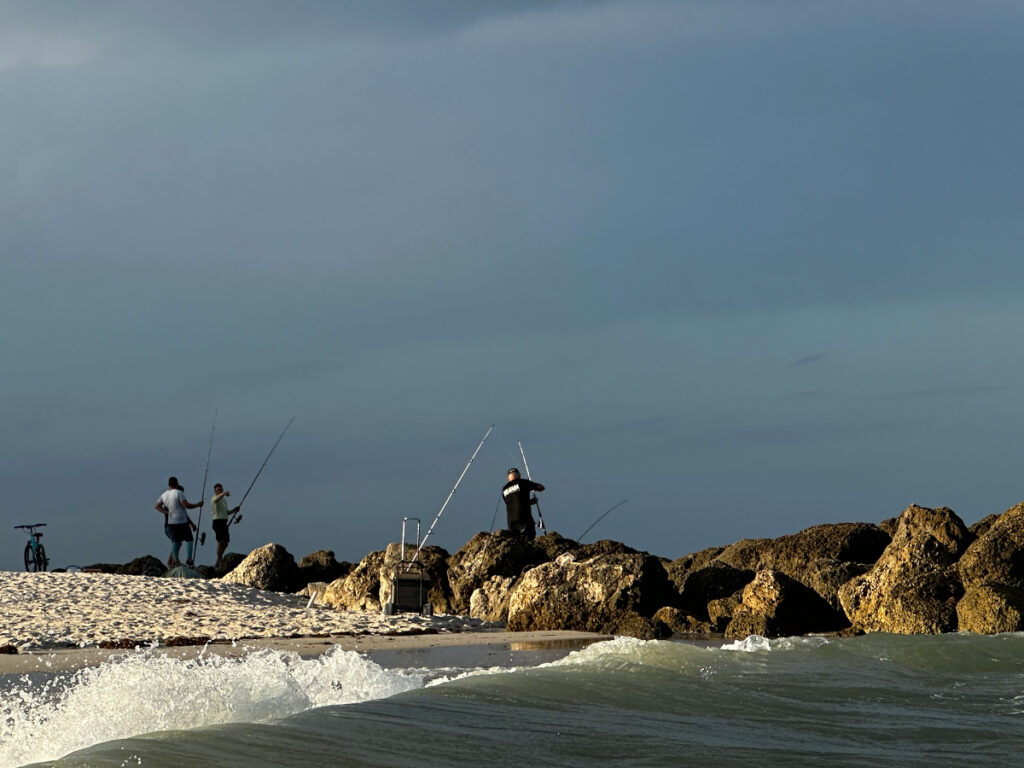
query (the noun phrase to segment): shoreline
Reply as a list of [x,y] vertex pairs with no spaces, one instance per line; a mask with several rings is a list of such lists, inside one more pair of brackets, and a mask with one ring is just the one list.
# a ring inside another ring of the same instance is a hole
[[130,649],[87,647],[34,649],[13,654],[0,654],[0,677],[37,673],[53,674],[74,672],[101,665],[112,659],[143,652],[180,659],[192,659],[208,655],[237,659],[266,649],[295,653],[303,659],[317,658],[335,647],[363,654],[383,667],[506,666],[531,665],[559,658],[593,643],[613,639],[612,635],[564,630],[517,632],[489,629],[471,631],[405,635],[371,635],[288,637],[266,637],[232,641],[213,641],[205,644],[184,646],[148,645]]
[[423,616],[406,612],[388,617],[378,612],[341,610],[314,604],[307,596],[270,592],[222,581],[87,573],[27,573],[0,571],[0,646],[16,652],[0,653],[0,676],[66,673],[100,665],[111,659],[137,653],[190,660],[211,655],[236,659],[268,649],[315,659],[334,647],[363,654],[382,666],[425,667],[503,666],[538,663],[553,659],[597,641],[611,639],[609,634],[569,631],[508,632],[503,625],[456,615]]

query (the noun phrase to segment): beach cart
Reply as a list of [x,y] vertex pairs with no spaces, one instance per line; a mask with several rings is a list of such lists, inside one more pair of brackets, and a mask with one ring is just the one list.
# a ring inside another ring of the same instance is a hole
[[[386,615],[394,615],[401,612],[414,612],[423,615],[432,615],[433,608],[426,596],[430,586],[430,577],[416,557],[420,544],[421,522],[419,518],[403,517],[401,533],[401,553],[399,562],[391,582],[391,599],[384,604],[383,611]],[[410,522],[415,522],[415,543],[411,544],[407,542],[407,529]],[[410,552],[414,553],[412,557],[408,556]]]

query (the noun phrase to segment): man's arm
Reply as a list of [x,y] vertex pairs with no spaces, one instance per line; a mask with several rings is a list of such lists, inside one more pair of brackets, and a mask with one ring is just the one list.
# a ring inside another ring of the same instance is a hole
[[183,506],[187,509],[193,509],[201,507],[204,505],[204,501],[200,500],[199,502],[193,503],[186,502],[183,498]]
[[169,513],[162,501],[158,501],[154,507],[155,510],[165,515]]

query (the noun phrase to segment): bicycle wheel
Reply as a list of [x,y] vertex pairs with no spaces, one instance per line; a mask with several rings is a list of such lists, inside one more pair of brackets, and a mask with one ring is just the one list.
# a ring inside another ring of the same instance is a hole
[[36,565],[38,571],[46,571],[48,567],[48,560],[43,545],[39,544],[37,547],[37,556]]
[[30,544],[26,544],[24,554],[25,570],[31,572],[37,570],[35,552]]

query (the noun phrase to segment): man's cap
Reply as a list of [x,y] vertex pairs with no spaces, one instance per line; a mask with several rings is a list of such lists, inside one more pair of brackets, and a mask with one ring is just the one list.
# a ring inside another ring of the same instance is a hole
[[513,467],[508,470],[507,474],[513,474],[511,473],[520,474],[519,470],[517,468]]

